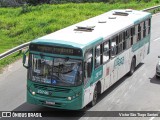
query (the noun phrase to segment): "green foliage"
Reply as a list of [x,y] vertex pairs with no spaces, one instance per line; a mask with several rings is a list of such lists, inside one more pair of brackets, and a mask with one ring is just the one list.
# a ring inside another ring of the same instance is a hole
[[[137,9],[142,9],[143,6],[145,8],[156,5],[154,4],[160,1],[158,0],[154,0],[154,2],[150,2],[146,4],[143,2],[138,3],[131,1],[127,4],[119,3],[112,4],[102,3],[89,3],[81,4],[83,3],[78,4],[68,3],[70,4],[49,5],[27,6],[29,5],[25,4],[21,7],[15,8],[0,8],[0,39],[0,53],[1,53],[7,50],[25,42],[35,39],[46,34],[48,34],[55,31],[86,19],[97,15],[112,9],[126,8]],[[123,0],[120,2],[129,2]],[[114,2],[118,1],[114,0]]]
[[22,5],[22,9],[21,13],[24,13],[29,12],[29,5],[25,3],[25,4]]
[[144,2],[150,2],[152,0],[144,0]]
[[[40,37],[58,30],[71,25],[92,17],[103,13],[113,9],[120,9],[124,8],[137,9],[141,9],[149,7],[156,5],[156,3],[160,1],[159,0],[155,0],[146,4],[142,1],[138,4],[134,1],[130,1],[128,4],[124,4],[123,1],[117,3],[118,0],[115,0],[116,4],[102,3],[104,2],[98,3],[81,3],[77,4],[71,3],[66,4],[50,5],[46,4],[34,6],[28,6],[27,4],[21,7],[13,8],[0,8],[0,53],[2,53],[16,46]],[[7,58],[9,60],[3,60],[3,64],[0,60],[0,69],[4,66],[5,62],[7,64],[11,62],[11,60]]]
[[32,5],[36,5],[46,3],[50,3],[51,0],[26,0],[26,2]]
[[153,1],[157,4],[160,3],[160,0],[155,0]]
[[109,0],[109,4],[114,4],[115,2],[115,0]]
[[[0,0],[0,6],[6,7],[9,6],[15,7],[16,6],[20,6],[27,3],[27,4],[32,5],[36,6],[34,5],[44,4],[60,4],[64,3],[62,4],[67,3],[89,3],[96,2],[100,3],[98,2],[103,2],[111,4],[118,3],[116,2],[121,3],[125,3],[127,4],[131,2],[137,2],[137,3],[141,2],[145,2],[147,3],[152,1],[150,0]],[[159,3],[159,0],[153,0],[157,3]]]
[[129,0],[122,0],[123,3],[129,3]]

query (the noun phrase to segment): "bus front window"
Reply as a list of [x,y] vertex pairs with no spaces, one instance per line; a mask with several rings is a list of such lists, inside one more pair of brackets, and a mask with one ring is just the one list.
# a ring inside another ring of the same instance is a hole
[[30,79],[33,81],[38,82],[55,85],[60,86],[73,86],[80,85],[82,82],[82,62],[79,60],[72,59],[66,58],[44,57],[40,58],[42,57],[35,55],[31,55],[33,56],[29,58],[32,59],[29,61],[32,61],[30,73]]

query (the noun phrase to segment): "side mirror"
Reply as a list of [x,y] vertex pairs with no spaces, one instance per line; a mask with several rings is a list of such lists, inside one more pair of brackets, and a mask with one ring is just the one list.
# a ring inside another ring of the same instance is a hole
[[157,57],[160,58],[160,56]]
[[23,64],[27,63],[26,62],[26,56],[27,55],[23,54]]
[[27,54],[29,50],[27,50],[27,51],[23,53],[23,61],[22,62],[24,67],[28,69],[29,68],[26,64],[25,66],[26,60],[26,54]]

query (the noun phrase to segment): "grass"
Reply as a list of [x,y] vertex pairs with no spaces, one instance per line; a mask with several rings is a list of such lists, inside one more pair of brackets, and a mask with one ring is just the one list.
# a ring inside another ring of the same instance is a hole
[[[110,4],[106,3],[82,3],[76,4],[72,3],[62,4],[53,5],[49,5],[43,4],[45,5],[31,6],[27,6],[15,8],[0,8],[0,53],[2,53],[16,46],[26,42],[29,41],[58,30],[89,18],[103,13],[110,10],[114,9],[127,8],[136,9],[140,10],[149,7],[157,5],[160,1],[160,0],[154,0],[152,1],[147,3],[141,2],[138,3],[133,1],[127,4],[123,3]],[[12,57],[10,57],[0,61],[0,69],[1,69],[6,65],[10,63],[10,61],[16,60],[16,57],[12,59]]]

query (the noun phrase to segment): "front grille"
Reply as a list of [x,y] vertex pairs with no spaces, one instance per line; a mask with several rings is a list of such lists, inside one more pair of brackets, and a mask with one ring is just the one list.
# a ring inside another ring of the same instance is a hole
[[48,90],[47,86],[43,85],[34,84],[34,87],[38,89],[47,90]]
[[61,88],[50,86],[44,85],[34,84],[34,87],[37,89],[45,90],[53,92],[58,92],[69,93],[70,91],[70,89],[65,88]]
[[35,93],[40,97],[44,97],[50,99],[55,99],[53,100],[60,99],[63,101],[67,99],[66,98],[68,95],[67,94],[71,93],[71,89],[64,88],[60,88],[47,85],[33,84],[33,87],[37,90],[43,90],[48,92],[50,94],[37,93],[39,92]]
[[69,93],[70,91],[70,89],[62,88],[55,88],[54,91],[57,92],[62,92]]

